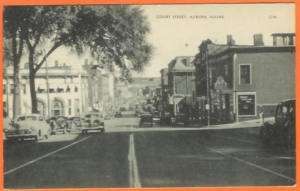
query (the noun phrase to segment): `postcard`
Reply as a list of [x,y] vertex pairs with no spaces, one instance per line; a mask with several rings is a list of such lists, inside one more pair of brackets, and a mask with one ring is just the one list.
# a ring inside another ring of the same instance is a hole
[[150,4],[141,5],[131,4],[55,5],[27,5],[17,6],[7,5],[3,7],[3,42],[4,46],[3,81],[3,131],[4,189],[130,188],[187,188],[242,187],[249,186],[259,189],[264,186],[294,187],[296,183],[295,102],[295,50],[296,46],[295,31],[295,3],[257,3],[253,4]]

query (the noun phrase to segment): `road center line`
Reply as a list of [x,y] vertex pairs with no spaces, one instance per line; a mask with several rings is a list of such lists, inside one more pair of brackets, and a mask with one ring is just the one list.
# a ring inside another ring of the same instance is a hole
[[9,170],[5,172],[4,171],[4,175],[7,175],[16,171],[27,166],[39,161],[54,154],[58,152],[66,149],[72,146],[74,146],[74,145],[84,141],[88,139],[90,136],[84,138],[74,142],[70,144],[56,150],[39,157],[23,164],[19,166]]
[[220,151],[218,151],[214,149],[209,148],[207,148],[211,151],[219,154],[226,157],[231,158],[235,160],[248,165],[256,168],[266,172],[270,173],[274,175],[276,175],[287,180],[295,182],[295,179],[282,174],[269,169],[253,163],[239,158],[237,157],[232,156],[224,153]]
[[129,181],[130,187],[141,187],[141,184],[139,175],[137,162],[135,153],[134,138],[133,134],[131,133],[129,137],[129,149],[128,153],[129,169]]

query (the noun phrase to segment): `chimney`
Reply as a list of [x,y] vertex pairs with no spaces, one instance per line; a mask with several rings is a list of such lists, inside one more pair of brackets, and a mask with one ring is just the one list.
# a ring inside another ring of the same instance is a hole
[[254,34],[253,36],[254,46],[264,46],[263,37],[263,35],[261,34]]
[[235,41],[232,36],[233,35],[227,35],[227,45],[231,46],[234,45],[235,45]]

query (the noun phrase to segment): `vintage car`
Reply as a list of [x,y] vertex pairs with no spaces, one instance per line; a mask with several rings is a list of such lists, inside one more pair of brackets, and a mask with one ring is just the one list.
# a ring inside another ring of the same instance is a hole
[[160,125],[161,123],[161,116],[159,111],[154,111],[152,115],[152,119],[153,125]]
[[177,113],[175,117],[173,116],[171,117],[171,121],[172,125],[177,126],[183,126],[188,125],[189,121],[186,115],[187,114],[181,113]]
[[44,117],[44,116],[37,114],[31,114],[27,115],[19,115],[13,123],[13,127],[8,130],[5,133],[7,141],[8,140],[16,140],[21,141],[29,139],[33,139],[33,140],[37,141],[45,139],[49,139],[48,138],[51,132],[49,124],[46,121]]
[[81,118],[77,116],[73,117],[70,117],[69,120],[70,121],[72,122],[73,126],[78,127],[82,126],[81,125]]
[[268,121],[264,123],[264,124],[261,128],[260,132],[260,136],[264,144],[269,146],[274,145],[280,145],[287,146],[291,148],[295,146],[295,100],[288,100],[282,102],[277,105],[275,112],[275,118],[273,122]]
[[138,126],[143,127],[152,127],[153,125],[153,117],[151,113],[147,112],[146,112],[142,114],[141,113],[140,120],[140,125]]
[[4,117],[3,123],[4,123],[3,129],[4,135],[4,139],[6,139],[6,132],[8,132],[12,127],[12,122],[10,118],[8,117]]
[[161,117],[161,124],[166,125],[170,125],[172,120],[171,121],[172,115],[170,112],[164,111],[166,112],[162,112]]
[[81,131],[83,134],[87,134],[88,132],[97,131],[103,132],[105,131],[104,126],[104,122],[103,115],[97,112],[89,112],[91,113],[86,113],[86,114],[82,116],[81,121]]
[[69,127],[68,118],[63,116],[54,116],[56,117],[52,117],[49,119],[49,123],[51,128],[51,134],[63,133],[64,134],[69,131]]
[[118,110],[115,114],[115,118],[121,118],[122,117],[122,113],[119,111]]

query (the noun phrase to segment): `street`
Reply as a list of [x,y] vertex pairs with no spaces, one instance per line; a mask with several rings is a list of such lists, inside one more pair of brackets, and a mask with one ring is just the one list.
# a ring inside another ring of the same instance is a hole
[[296,114],[295,71],[296,37],[294,25],[295,19],[295,3],[260,4],[197,4],[139,5],[122,3],[121,4],[59,5],[4,6],[3,11],[3,72],[2,91],[4,187],[10,189],[81,188],[131,188],[186,187],[277,186],[296,186]]
[[115,130],[121,129],[123,124],[136,126],[137,119],[113,119],[104,134],[96,133],[84,135],[74,132],[69,134],[57,135],[39,143],[28,142],[18,143],[4,143],[5,170],[4,177],[5,188],[27,188],[92,187],[171,187],[194,186],[232,186],[293,185],[295,181],[295,160],[294,153],[282,148],[265,148],[256,135],[246,133],[246,129],[219,129],[197,130],[181,129],[169,131],[148,131],[152,128],[145,130],[129,131],[138,127],[132,127],[122,131]]

